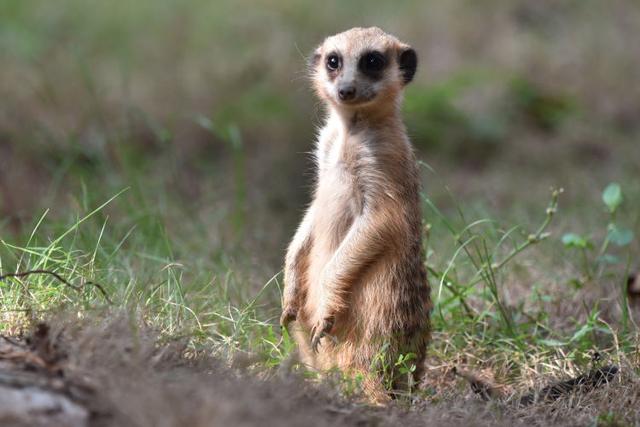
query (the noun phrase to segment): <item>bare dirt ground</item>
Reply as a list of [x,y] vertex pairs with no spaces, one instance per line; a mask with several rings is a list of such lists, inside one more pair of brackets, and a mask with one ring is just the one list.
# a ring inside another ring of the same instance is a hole
[[463,382],[442,374],[435,395],[427,399],[417,399],[410,405],[397,403],[387,407],[371,407],[340,396],[335,387],[310,382],[281,368],[271,373],[252,374],[239,363],[231,365],[188,351],[178,342],[160,343],[157,336],[126,316],[118,315],[107,321],[52,320],[34,325],[30,333],[14,337],[3,336],[0,342],[0,425],[5,426],[287,426],[322,426],[461,425],[474,426],[499,425],[593,425],[593,415],[601,415],[597,425],[627,425],[606,415],[611,411],[625,416],[636,412],[640,402],[640,385],[630,369],[623,369],[619,378],[592,391],[580,390],[553,401],[524,407],[498,400],[483,401]]

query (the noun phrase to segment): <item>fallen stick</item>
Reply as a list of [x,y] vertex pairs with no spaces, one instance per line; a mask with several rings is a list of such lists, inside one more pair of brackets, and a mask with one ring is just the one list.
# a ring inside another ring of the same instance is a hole
[[10,278],[23,278],[31,275],[38,274],[43,274],[52,276],[67,286],[74,290],[78,292],[82,291],[84,287],[88,285],[93,286],[99,290],[105,299],[109,304],[113,304],[107,293],[104,289],[99,283],[91,281],[86,281],[83,286],[75,285],[71,283],[59,274],[55,272],[50,270],[40,269],[30,270],[22,272],[14,273],[8,273],[0,276],[0,282]]

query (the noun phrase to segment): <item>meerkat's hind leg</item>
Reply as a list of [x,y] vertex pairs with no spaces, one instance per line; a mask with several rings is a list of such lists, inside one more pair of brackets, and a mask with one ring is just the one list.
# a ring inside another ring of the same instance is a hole
[[370,371],[360,372],[362,379],[361,385],[364,396],[367,402],[368,403],[374,406],[384,406],[388,404],[392,401],[392,397],[388,390],[385,387],[380,377],[376,374]]

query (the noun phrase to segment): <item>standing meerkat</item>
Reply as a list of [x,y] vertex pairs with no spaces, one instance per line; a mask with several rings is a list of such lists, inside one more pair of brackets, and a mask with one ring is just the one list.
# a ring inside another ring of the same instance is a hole
[[336,367],[353,374],[362,374],[364,390],[372,400],[380,402],[388,399],[386,387],[402,387],[402,381],[392,367],[401,354],[414,353],[415,378],[419,378],[430,336],[430,291],[423,262],[419,172],[416,159],[400,115],[403,88],[413,79],[417,65],[417,55],[411,47],[377,28],[354,28],[326,39],[311,58],[313,87],[327,108],[326,123],[319,133],[315,155],[317,163],[317,177],[313,199],[287,251],[281,325],[286,329],[291,321],[297,322],[292,331],[304,363],[320,371]]

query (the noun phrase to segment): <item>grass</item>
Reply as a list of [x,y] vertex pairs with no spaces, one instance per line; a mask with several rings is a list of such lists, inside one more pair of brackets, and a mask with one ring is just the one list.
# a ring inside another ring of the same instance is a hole
[[[593,2],[541,7],[496,0],[489,8],[460,1],[407,2],[399,11],[383,2],[305,6],[287,2],[247,2],[246,13],[238,14],[236,2],[160,1],[117,2],[109,7],[96,3],[65,0],[61,3],[7,1],[0,6],[0,181],[0,273],[52,269],[81,290],[76,290],[43,273],[0,281],[2,329],[16,334],[31,320],[59,310],[84,318],[123,308],[160,333],[163,341],[187,340],[189,354],[208,354],[234,364],[240,357],[265,379],[289,364],[293,343],[278,327],[283,252],[310,192],[307,153],[319,118],[303,76],[305,56],[324,35],[357,24],[377,24],[412,42],[421,55],[420,71],[407,90],[404,115],[423,164],[426,259],[435,304],[426,388],[411,397],[435,404],[465,393],[468,386],[448,374],[454,365],[488,375],[516,394],[589,369],[595,363],[613,363],[626,368],[626,378],[635,378],[637,362],[637,304],[625,289],[627,276],[638,269],[640,206],[637,110],[637,97],[629,96],[640,57],[626,41],[636,39],[640,12],[631,2],[618,2],[607,9]],[[633,410],[600,411],[585,403],[592,423],[638,422]],[[349,396],[358,386],[340,378],[341,391]],[[104,286],[112,304],[89,281]],[[410,356],[397,362],[411,370]],[[619,182],[622,198],[618,201],[613,182]],[[596,351],[604,361],[593,362]]]
[[[638,241],[605,250],[613,258],[603,265],[600,257],[587,256],[587,261],[556,227],[556,220],[562,219],[562,191],[553,190],[547,207],[540,203],[538,222],[512,226],[459,205],[456,213],[445,213],[424,193],[427,264],[435,305],[432,316],[435,334],[430,349],[426,389],[416,389],[411,400],[419,398],[437,403],[462,385],[447,377],[451,367],[460,366],[484,374],[517,395],[547,384],[554,379],[584,373],[595,364],[611,363],[628,368],[635,366],[637,354],[637,329],[624,287]],[[124,307],[147,325],[160,332],[163,341],[187,340],[187,354],[207,354],[234,364],[239,358],[252,367],[252,371],[270,377],[279,366],[286,365],[295,346],[288,336],[282,336],[278,326],[281,274],[277,268],[257,275],[249,251],[240,247],[212,247],[204,226],[195,217],[182,216],[187,228],[168,231],[169,217],[151,213],[131,202],[140,194],[133,189],[126,189],[104,200],[91,200],[87,192],[76,203],[78,213],[65,219],[52,219],[48,210],[35,218],[29,235],[0,240],[1,273],[45,269],[54,271],[81,288],[74,290],[46,274],[0,281],[4,331],[18,331],[30,321],[60,310],[81,317],[97,316],[111,305],[89,281],[101,283],[116,307]],[[634,218],[636,200],[626,199],[614,217],[621,227]],[[353,394],[358,385],[346,377],[337,382],[345,397]],[[237,231],[236,210],[230,207],[226,224],[240,236],[248,234],[248,230]],[[611,232],[581,230],[585,239],[611,238]],[[412,369],[410,359],[400,362]],[[596,351],[602,360],[593,362]],[[573,301],[571,308],[561,301]],[[606,231],[607,215],[602,227]]]
[[[167,338],[188,337],[192,350],[203,350],[231,361],[237,352],[250,353],[261,370],[277,366],[289,357],[294,345],[287,337],[281,337],[278,324],[281,271],[275,271],[256,293],[251,291],[241,268],[225,256],[215,259],[189,252],[170,241],[159,217],[147,217],[133,226],[128,222],[112,224],[106,211],[120,205],[131,192],[124,190],[94,208],[84,199],[81,205],[89,207],[88,213],[69,221],[67,225],[48,220],[46,213],[39,217],[27,240],[21,245],[3,240],[0,255],[3,273],[43,269],[52,270],[82,287],[75,291],[49,275],[33,275],[26,278],[9,278],[2,283],[3,328],[10,330],[30,316],[62,307],[84,316],[110,303],[88,280],[102,284],[114,304],[141,313],[145,322],[160,331]],[[629,265],[612,265],[607,274],[614,280],[608,285],[599,284],[594,277],[579,287],[571,286],[571,276],[555,296],[538,284],[527,295],[508,298],[513,264],[531,257],[532,250],[545,245],[553,236],[548,230],[557,212],[561,191],[553,190],[547,210],[541,209],[541,225],[528,228],[522,226],[506,227],[489,217],[468,221],[461,207],[457,218],[448,218],[425,195],[425,206],[430,220],[427,254],[435,307],[433,313],[435,335],[430,356],[441,366],[468,365],[479,369],[488,367],[514,385],[532,385],[551,374],[574,373],[588,369],[595,350],[617,364],[633,356],[637,345],[635,328],[631,328],[624,286]],[[616,298],[584,305],[584,310],[577,310],[572,321],[559,324],[548,307],[559,295],[574,299],[594,286],[607,286]],[[606,321],[601,315],[602,304],[625,316]],[[441,240],[435,230],[448,230],[451,243],[438,245]],[[619,259],[631,259],[630,245],[626,244],[619,251]],[[597,260],[586,268],[601,268]],[[572,248],[564,248],[565,255],[571,255]],[[132,212],[123,218],[140,216]]]

